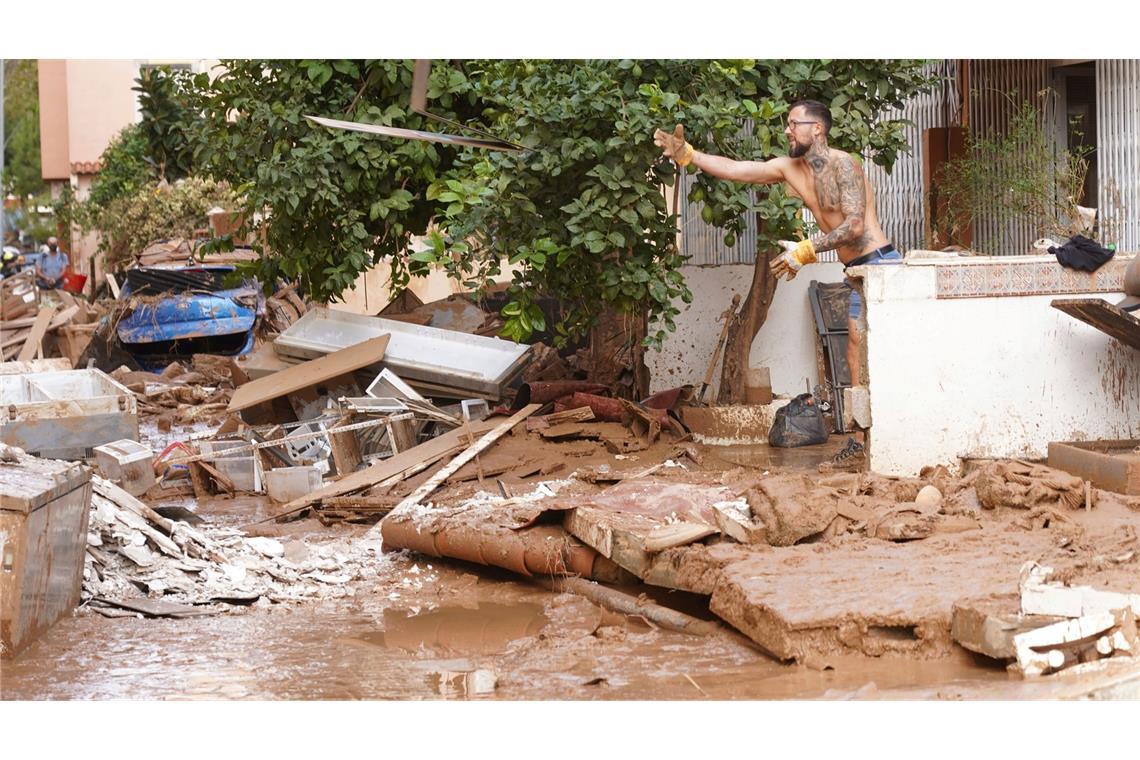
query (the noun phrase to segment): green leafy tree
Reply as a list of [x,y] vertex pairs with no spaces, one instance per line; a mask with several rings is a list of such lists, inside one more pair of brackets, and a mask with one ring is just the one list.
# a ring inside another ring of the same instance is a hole
[[141,117],[139,132],[146,145],[145,157],[153,166],[158,177],[172,182],[190,176],[194,171],[193,151],[188,136],[197,119],[197,114],[188,108],[188,98],[182,90],[184,80],[174,75],[169,66],[142,69],[133,90],[137,92]]
[[[658,344],[673,325],[677,302],[692,299],[679,270],[685,259],[676,246],[676,219],[666,201],[675,185],[675,166],[661,157],[651,138],[653,129],[683,123],[696,147],[737,158],[764,159],[787,151],[781,125],[791,102],[810,97],[831,104],[835,117],[831,143],[889,167],[906,146],[901,122],[876,119],[883,107],[899,105],[928,82],[918,61],[436,61],[428,88],[428,109],[459,121],[468,121],[527,147],[520,153],[494,152],[374,137],[318,127],[302,117],[311,114],[417,129],[434,128],[409,110],[411,61],[253,61],[223,61],[224,72],[212,80],[204,74],[184,78],[190,112],[204,117],[191,131],[195,161],[214,176],[229,182],[246,197],[248,212],[262,212],[267,255],[255,265],[263,279],[294,278],[317,300],[336,299],[366,269],[388,256],[396,288],[437,264],[474,289],[486,285],[507,262],[516,265],[505,313],[505,334],[518,340],[545,326],[535,300],[541,293],[554,294],[565,306],[565,318],[557,328],[563,337],[584,332],[604,309],[647,316],[655,325],[646,342]],[[688,200],[704,205],[703,217],[722,228],[729,244],[742,232],[746,213],[760,219],[756,303],[769,302],[774,285],[767,276],[767,255],[775,240],[791,236],[799,225],[798,204],[779,188],[750,188],[698,175]],[[428,234],[426,250],[408,251],[413,235]]]
[[32,58],[4,61],[4,97],[5,143],[3,147],[5,154],[2,188],[5,193],[13,193],[21,198],[42,193],[45,188],[41,172],[38,85],[37,61]]

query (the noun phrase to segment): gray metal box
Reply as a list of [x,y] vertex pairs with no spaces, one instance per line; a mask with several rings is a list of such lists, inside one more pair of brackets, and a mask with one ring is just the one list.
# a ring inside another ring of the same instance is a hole
[[0,651],[0,656],[12,657],[76,607],[80,599],[91,497],[90,471],[82,465],[22,455],[17,463],[0,462]]

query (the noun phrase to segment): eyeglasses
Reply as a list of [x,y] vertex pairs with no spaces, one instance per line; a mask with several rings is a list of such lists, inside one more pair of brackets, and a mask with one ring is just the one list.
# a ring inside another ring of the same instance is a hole
[[800,120],[788,119],[788,126],[793,129],[801,125],[808,124],[816,124],[821,122],[813,120]]

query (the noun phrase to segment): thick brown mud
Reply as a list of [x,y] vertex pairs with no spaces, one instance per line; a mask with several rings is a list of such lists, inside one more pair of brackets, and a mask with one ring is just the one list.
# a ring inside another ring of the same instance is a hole
[[[924,662],[897,658],[847,658],[798,666],[781,664],[731,636],[697,637],[655,629],[644,621],[615,615],[573,595],[553,594],[502,575],[475,574],[459,563],[425,563],[421,557],[394,556],[392,582],[354,598],[234,609],[223,615],[176,620],[103,617],[86,609],[61,622],[14,660],[1,664],[0,695],[5,700],[141,699],[152,700],[235,699],[343,700],[366,699],[638,699],[767,699],[866,696],[884,689],[1010,680],[1005,671],[964,656]],[[492,690],[469,694],[460,675],[480,670],[492,672],[498,683]]]

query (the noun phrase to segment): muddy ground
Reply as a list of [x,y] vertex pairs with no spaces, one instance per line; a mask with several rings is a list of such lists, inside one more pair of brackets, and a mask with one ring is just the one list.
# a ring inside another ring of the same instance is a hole
[[[835,655],[799,665],[778,661],[729,628],[714,636],[695,636],[663,630],[643,619],[611,613],[575,595],[550,592],[504,571],[400,551],[381,555],[374,577],[358,578],[318,601],[224,607],[221,615],[184,619],[109,618],[82,608],[1,668],[0,697],[7,700],[130,699],[163,700],[377,700],[700,700],[898,698],[1054,698],[1087,694],[1088,682],[1065,674],[1032,682],[1008,673],[1001,664],[954,647],[947,657]],[[285,524],[261,521],[274,510],[262,496],[184,502],[210,522],[314,546],[346,546],[369,528],[342,523],[324,527],[313,518]],[[693,477],[712,476],[741,467],[809,469],[843,445],[839,438],[813,449],[775,450],[766,447],[702,448],[701,466],[690,465]],[[1074,550],[1066,556],[1072,579],[1111,586],[1135,582],[1135,565],[1102,564]],[[1105,504],[1090,513],[1074,513],[1091,534],[1110,536],[1139,516],[1122,505]],[[706,597],[640,585],[629,590],[704,619],[715,620]],[[438,493],[437,502],[461,498],[479,487],[469,482]],[[979,540],[969,533],[943,537],[947,550]],[[969,551],[1001,554],[1002,541]],[[1019,528],[1009,535],[1023,541],[1034,531]],[[839,544],[869,539],[846,536]]]

